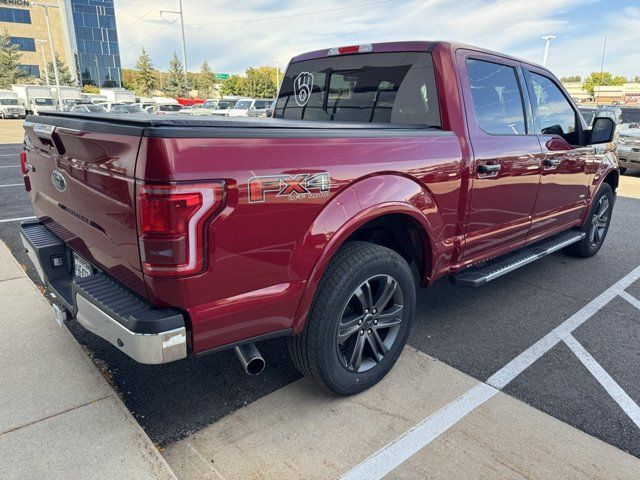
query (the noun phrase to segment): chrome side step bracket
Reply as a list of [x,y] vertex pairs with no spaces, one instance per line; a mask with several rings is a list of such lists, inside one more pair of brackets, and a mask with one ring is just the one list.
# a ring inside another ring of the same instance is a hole
[[522,248],[516,251],[471,267],[450,276],[452,282],[458,285],[474,287],[478,287],[490,281],[560,250],[583,239],[587,233],[573,230],[569,230],[534,244]]

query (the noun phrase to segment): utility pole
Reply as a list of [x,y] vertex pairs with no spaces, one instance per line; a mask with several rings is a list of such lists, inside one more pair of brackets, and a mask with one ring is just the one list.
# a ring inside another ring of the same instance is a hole
[[556,38],[556,36],[552,35],[547,35],[542,37],[542,38],[545,42],[545,48],[544,52],[542,65],[546,67],[547,65],[548,55],[549,51],[550,43],[551,40]]
[[274,60],[276,69],[276,93],[278,92],[280,83],[279,76],[279,64],[278,60]]
[[607,41],[607,37],[606,34],[604,37],[604,41],[602,54],[601,63],[600,75],[600,79],[598,87],[598,94],[596,98],[596,104],[597,102],[597,98],[601,97],[600,96],[601,91],[601,87],[603,80],[603,72],[605,59],[606,45]]
[[36,39],[36,42],[40,45],[43,63],[44,64],[45,76],[47,85],[50,86],[50,82],[48,70],[48,65],[46,59],[44,48],[45,48],[46,40]]
[[49,41],[50,46],[55,79],[56,87],[57,91],[58,103],[59,108],[62,108],[62,101],[60,87],[59,76],[56,58],[53,44],[51,28],[50,23],[49,12],[49,8],[58,8],[57,6],[45,4],[36,3],[35,5],[40,7],[44,9]]
[[173,11],[161,10],[160,13],[161,17],[163,13],[176,14],[180,16],[181,28],[182,47],[183,59],[183,63],[185,75],[185,78],[188,82],[188,70],[187,63],[186,44],[185,35],[184,20],[183,11],[182,0],[179,0],[179,11]]

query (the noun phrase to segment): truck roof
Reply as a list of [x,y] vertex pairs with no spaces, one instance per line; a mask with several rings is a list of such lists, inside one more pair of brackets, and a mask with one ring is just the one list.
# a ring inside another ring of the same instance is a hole
[[[505,58],[531,65],[547,70],[546,68],[534,62],[515,57],[502,53],[471,45],[459,42],[445,41],[401,41],[399,42],[387,42],[367,44],[372,46],[372,52],[366,52],[370,53],[403,52],[409,51],[430,52],[438,48],[446,48],[454,51],[458,49],[467,49]],[[291,63],[307,60],[323,58],[327,57],[331,48],[308,52],[298,55],[291,59]]]

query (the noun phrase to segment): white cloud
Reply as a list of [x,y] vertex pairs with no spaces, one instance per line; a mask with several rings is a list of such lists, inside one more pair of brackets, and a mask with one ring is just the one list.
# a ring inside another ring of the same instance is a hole
[[[610,14],[587,25],[574,20],[577,11],[591,8],[597,0],[465,0],[394,0],[385,2],[372,0],[352,0],[348,3],[339,0],[291,1],[266,0],[238,1],[182,0],[184,5],[189,68],[196,71],[205,59],[219,72],[241,72],[248,66],[271,64],[277,59],[283,67],[292,56],[310,50],[348,44],[398,40],[456,40],[511,54],[537,62],[541,61],[544,44],[540,37],[548,33],[558,35],[552,44],[549,65],[559,75],[576,73],[583,75],[599,69],[603,35],[608,31],[607,58],[605,67],[617,73],[633,76],[640,74],[640,8],[628,7],[622,14],[612,9]],[[179,22],[170,25],[158,15],[160,9],[176,10],[177,0],[115,0],[123,66],[133,66],[143,43],[158,67],[166,69],[172,50],[181,51]],[[164,15],[167,19],[176,20],[176,15]]]

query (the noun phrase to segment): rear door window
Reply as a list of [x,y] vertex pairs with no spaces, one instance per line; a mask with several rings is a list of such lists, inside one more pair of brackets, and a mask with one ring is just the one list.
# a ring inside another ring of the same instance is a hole
[[276,103],[274,117],[280,118],[348,122],[384,123],[441,126],[435,82],[434,70],[431,55],[424,52],[403,52],[399,53],[378,53],[329,57],[293,63],[289,66]]
[[516,71],[513,67],[497,63],[474,59],[467,59],[468,74],[471,90],[476,121],[479,127],[487,133],[497,135],[519,135],[526,134],[525,119],[522,96],[517,77]]

